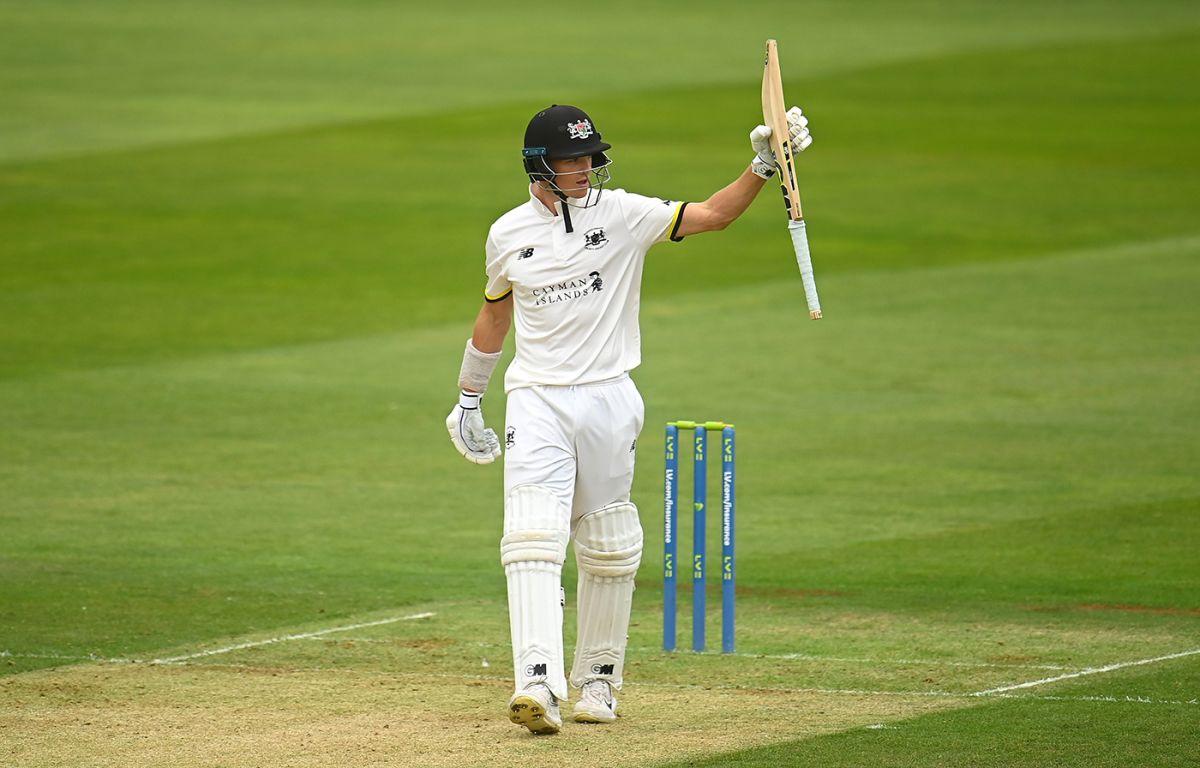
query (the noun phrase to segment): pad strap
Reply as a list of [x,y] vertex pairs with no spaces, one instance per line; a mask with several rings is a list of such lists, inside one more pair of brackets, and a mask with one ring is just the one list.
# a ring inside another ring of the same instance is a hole
[[586,514],[580,519],[576,533],[575,544],[577,561],[581,569],[594,576],[610,578],[633,577],[638,568],[643,548],[643,535],[636,507],[631,502],[618,502]]

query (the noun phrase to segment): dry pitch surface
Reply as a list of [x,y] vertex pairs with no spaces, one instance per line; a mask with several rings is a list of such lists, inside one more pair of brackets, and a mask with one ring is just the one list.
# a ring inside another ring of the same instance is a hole
[[[820,646],[824,632],[853,640],[852,620],[898,643],[915,635],[946,638],[937,658],[905,659],[897,649],[876,658],[806,654],[668,655],[648,646],[630,652],[630,681],[621,697],[622,719],[613,726],[566,725],[558,737],[535,737],[506,721],[503,708],[511,689],[508,647],[501,642],[458,641],[478,615],[479,605],[440,605],[409,613],[272,636],[248,638],[152,659],[104,659],[16,675],[0,681],[0,759],[13,766],[312,766],[345,765],[503,766],[586,758],[591,765],[636,766],[703,756],[846,730],[895,727],[900,721],[929,712],[980,705],[994,695],[1034,695],[1055,693],[1054,681],[1023,690],[1020,682],[1109,674],[1118,681],[1114,699],[1137,694],[1119,689],[1120,667],[1103,672],[1101,661],[1153,659],[1146,651],[1176,649],[1176,659],[1200,652],[1179,649],[1186,639],[1171,631],[1134,638],[1118,632],[1045,631],[995,624],[949,634],[946,626],[891,621],[886,614],[808,615],[812,625],[790,627],[806,644]],[[493,641],[503,637],[502,612],[487,611],[481,636]],[[1161,702],[1164,706],[1193,708],[1194,702]],[[775,629],[793,618],[774,616]],[[1078,661],[1059,664],[1067,654]]]
[[481,679],[421,674],[227,667],[89,666],[25,675],[4,684],[5,729],[13,739],[6,763],[25,766],[138,765],[208,766],[221,765],[304,766],[354,765],[488,766],[525,764],[532,753],[544,761],[585,754],[599,765],[630,766],[736,749],[875,723],[957,704],[953,700],[916,697],[843,696],[799,691],[711,688],[629,686],[622,702],[623,718],[612,727],[566,724],[558,737],[536,737],[508,723],[502,710],[512,686],[500,677]]

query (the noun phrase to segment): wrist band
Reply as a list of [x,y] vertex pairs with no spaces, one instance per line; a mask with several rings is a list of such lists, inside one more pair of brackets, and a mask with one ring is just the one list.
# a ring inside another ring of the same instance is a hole
[[501,352],[487,353],[479,352],[468,338],[458,381],[460,389],[467,389],[481,394],[486,391],[491,376],[501,356]]

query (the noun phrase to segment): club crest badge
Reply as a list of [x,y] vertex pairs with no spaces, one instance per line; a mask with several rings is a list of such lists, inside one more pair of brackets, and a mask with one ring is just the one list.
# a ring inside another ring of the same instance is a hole
[[604,247],[608,242],[603,228],[595,228],[586,232],[584,236],[584,248],[591,250],[595,250]]
[[593,135],[594,129],[589,119],[583,119],[578,121],[569,123],[566,126],[568,134],[571,139],[585,139]]

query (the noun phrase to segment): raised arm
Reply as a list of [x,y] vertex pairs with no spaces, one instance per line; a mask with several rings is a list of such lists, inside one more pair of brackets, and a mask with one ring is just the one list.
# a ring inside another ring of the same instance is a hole
[[767,181],[747,168],[735,181],[715,193],[703,202],[690,204],[685,207],[679,227],[676,234],[680,238],[704,232],[722,230],[744,213]]
[[[684,210],[676,236],[680,238],[693,234],[724,229],[745,212],[765,183],[775,172],[774,154],[770,150],[768,140],[772,132],[769,127],[760,125],[751,132],[750,139],[756,154],[753,162],[737,179],[702,202],[689,204]],[[794,107],[787,113],[791,145],[793,153],[801,152],[811,144],[812,139],[807,127],[808,121],[799,108]]]

